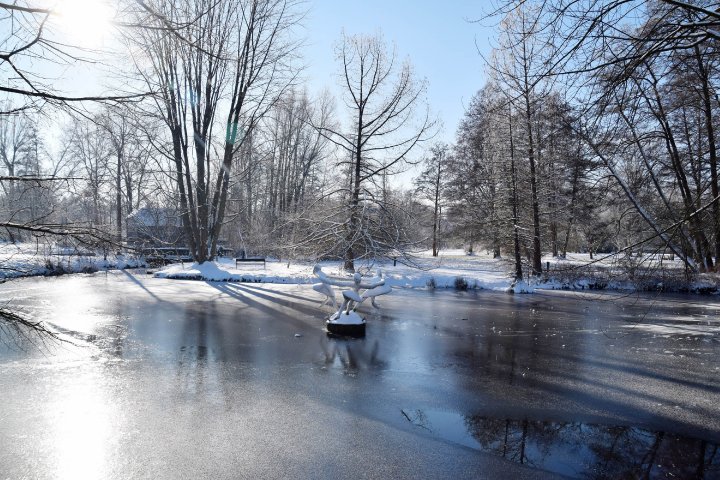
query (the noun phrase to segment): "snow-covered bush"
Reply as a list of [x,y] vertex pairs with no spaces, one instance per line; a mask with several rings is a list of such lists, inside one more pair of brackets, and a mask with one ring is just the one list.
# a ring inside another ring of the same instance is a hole
[[468,283],[464,277],[455,277],[454,285],[456,290],[461,291],[466,291],[468,288]]

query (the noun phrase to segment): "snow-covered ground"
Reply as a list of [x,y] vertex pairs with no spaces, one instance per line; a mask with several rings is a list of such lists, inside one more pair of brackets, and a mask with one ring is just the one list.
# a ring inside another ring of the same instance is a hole
[[[465,282],[466,288],[474,289],[507,290],[512,281],[504,262],[495,260],[488,256],[467,256],[461,251],[449,251],[436,258],[424,253],[419,255],[416,262],[418,266],[410,266],[399,263],[394,266],[392,261],[376,262],[356,262],[356,268],[363,274],[375,275],[378,270],[382,271],[388,285],[404,288],[455,288]],[[178,279],[200,279],[212,281],[224,281],[297,284],[317,283],[318,279],[313,273],[314,262],[291,262],[268,259],[264,269],[262,264],[240,264],[237,269],[233,258],[222,258],[212,264],[175,264],[162,268],[155,273],[155,277]],[[347,276],[341,270],[341,261],[325,261],[319,263],[325,273],[335,276]]]
[[[494,259],[487,253],[468,255],[461,250],[444,250],[438,258],[433,258],[429,252],[418,253],[412,266],[400,264],[394,265],[390,261],[356,262],[356,268],[365,275],[375,275],[378,270],[382,271],[388,285],[400,288],[435,288],[480,289],[529,293],[537,289],[594,289],[630,290],[643,289],[679,291],[688,290],[716,292],[720,282],[718,276],[709,274],[696,276],[688,283],[682,273],[682,264],[678,261],[649,256],[641,258],[625,258],[598,256],[591,260],[588,254],[569,254],[565,260],[548,256],[543,258],[543,268],[551,267],[541,279],[514,284],[511,273],[512,266],[507,259]],[[233,258],[223,258],[212,264],[177,264],[164,267],[155,273],[156,277],[174,279],[193,279],[215,281],[302,284],[319,282],[312,270],[315,263],[272,260],[268,259],[265,266],[261,264],[240,264],[237,269]],[[319,262],[325,273],[335,276],[344,276],[339,261]]]
[[[536,289],[563,289],[662,290],[677,291],[690,290],[717,293],[720,277],[715,274],[696,275],[688,281],[683,274],[682,264],[678,261],[656,256],[634,257],[606,257],[598,254],[592,261],[587,254],[568,254],[566,259],[543,256],[543,269],[550,267],[540,279],[513,285],[510,259],[493,259],[486,251],[467,256],[462,250],[443,250],[438,258],[433,258],[429,251],[417,253],[412,266],[388,261],[356,262],[356,268],[365,275],[374,275],[381,269],[388,285],[398,288],[429,288],[482,289],[498,291],[532,292]],[[20,244],[0,244],[0,278],[84,272],[112,269],[132,268],[144,266],[142,260],[135,257],[77,250],[50,245]],[[155,277],[172,279],[295,284],[310,284],[319,282],[312,270],[315,263],[268,259],[264,267],[259,263],[241,263],[237,269],[233,258],[220,258],[217,262],[201,265],[189,263],[168,265],[155,271]],[[345,276],[338,261],[325,261],[320,263],[325,273],[334,276]]]
[[693,291],[707,293],[717,293],[720,289],[720,275],[712,273],[691,274],[685,270],[683,262],[676,257],[658,254],[628,255],[619,255],[597,254],[591,259],[589,254],[568,253],[566,258],[555,258],[550,255],[544,256],[542,260],[545,277],[549,280],[544,288],[584,289],[589,288],[617,290],[674,291]]

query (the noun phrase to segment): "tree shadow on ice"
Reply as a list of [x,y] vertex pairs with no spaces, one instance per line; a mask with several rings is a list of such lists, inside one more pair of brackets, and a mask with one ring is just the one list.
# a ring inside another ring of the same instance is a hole
[[277,298],[248,289],[236,284],[206,282],[207,284],[225,294],[242,302],[250,307],[257,309],[272,316],[272,318],[305,330],[314,326],[310,323],[302,320],[296,315],[292,313],[301,313],[305,315],[317,318],[319,311],[300,306],[294,303],[288,302],[279,302]]

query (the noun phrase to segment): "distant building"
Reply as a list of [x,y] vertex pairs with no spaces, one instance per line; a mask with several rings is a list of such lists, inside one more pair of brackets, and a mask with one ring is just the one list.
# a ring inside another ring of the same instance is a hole
[[157,207],[143,207],[131,213],[127,218],[127,239],[129,244],[136,246],[184,246],[185,242],[184,234],[181,217],[178,211],[174,209]]

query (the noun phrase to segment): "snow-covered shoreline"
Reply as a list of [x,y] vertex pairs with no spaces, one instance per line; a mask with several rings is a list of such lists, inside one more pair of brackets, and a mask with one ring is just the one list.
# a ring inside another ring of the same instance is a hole
[[[537,290],[580,290],[657,291],[718,294],[719,277],[715,274],[700,275],[690,283],[684,282],[682,278],[668,278],[668,271],[660,270],[654,275],[632,280],[623,275],[613,274],[614,266],[608,262],[603,263],[592,273],[575,268],[588,263],[590,259],[578,253],[563,259],[546,258],[543,263],[550,266],[549,272],[539,279],[515,283],[510,273],[510,267],[506,260],[494,259],[488,255],[465,255],[460,251],[451,251],[434,258],[427,255],[418,257],[418,266],[396,265],[389,261],[357,262],[356,266],[361,273],[375,275],[379,269],[384,274],[387,284],[395,288],[478,290],[484,290],[520,293],[531,293]],[[319,282],[312,272],[313,262],[267,261],[264,268],[261,264],[236,266],[232,259],[224,258],[210,264],[175,264],[164,267],[155,272],[155,277],[168,279],[291,284],[309,284]],[[341,271],[342,264],[338,261],[319,262],[325,272],[339,276],[347,275]]]
[[[523,293],[530,293],[536,290],[576,290],[657,291],[718,294],[720,282],[719,274],[698,274],[688,282],[683,276],[678,262],[668,261],[656,268],[637,269],[636,276],[630,279],[626,273],[628,258],[602,258],[590,267],[591,260],[587,254],[569,254],[565,260],[549,256],[543,257],[543,268],[550,267],[540,279],[514,283],[511,273],[512,267],[507,259],[495,259],[487,253],[467,255],[461,250],[444,250],[436,259],[427,252],[420,252],[415,258],[415,265],[410,266],[389,261],[357,261],[356,266],[361,273],[374,276],[379,269],[383,272],[387,284],[395,288],[481,290]],[[33,245],[2,244],[0,248],[0,280],[33,276],[45,276],[144,267],[142,259],[133,256],[84,252],[76,253],[53,249],[45,251]],[[236,265],[233,258],[220,258],[214,262],[198,265],[193,263],[173,264],[154,270],[154,277],[168,279],[287,284],[312,284],[319,281],[312,271],[315,262],[268,259],[265,265],[258,263]],[[345,277],[341,261],[324,261],[319,263],[327,274]]]
[[52,276],[76,273],[89,273],[99,271],[143,267],[144,263],[140,258],[129,255],[118,255],[109,253],[105,255],[96,252],[68,250],[55,248],[51,249],[41,245],[5,243],[0,245],[0,280],[37,276]]
[[[398,264],[394,267],[392,262],[357,262],[357,269],[365,274],[375,274],[377,270],[381,270],[388,285],[397,288],[458,288],[461,281],[465,283],[464,289],[482,289],[500,291],[506,291],[510,286],[512,281],[502,263],[489,259],[477,259],[463,268],[453,264],[444,266],[441,260],[419,268]],[[155,277],[170,279],[218,281],[257,283],[305,284],[317,283],[318,279],[313,273],[314,262],[293,262],[269,260],[264,264],[243,265],[237,270],[233,259],[222,258],[215,262],[207,262],[203,264],[175,264],[164,267],[155,272]],[[348,276],[341,271],[341,261],[324,261],[319,263],[325,272],[337,276]]]

